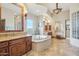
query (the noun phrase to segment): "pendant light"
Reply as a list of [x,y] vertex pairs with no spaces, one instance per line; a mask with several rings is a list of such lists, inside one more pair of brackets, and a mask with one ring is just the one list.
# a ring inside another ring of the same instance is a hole
[[63,9],[58,7],[58,3],[56,3],[56,9],[53,10],[53,13],[58,14],[62,11],[62,10]]

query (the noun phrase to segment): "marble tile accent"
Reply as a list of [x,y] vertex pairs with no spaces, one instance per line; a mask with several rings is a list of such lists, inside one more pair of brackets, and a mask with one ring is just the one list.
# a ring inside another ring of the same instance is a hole
[[57,39],[53,38],[51,43],[52,43],[50,48],[47,49],[42,51],[38,51],[32,50],[24,55],[22,56],[79,56],[79,48],[71,46],[69,42],[69,40],[65,39]]

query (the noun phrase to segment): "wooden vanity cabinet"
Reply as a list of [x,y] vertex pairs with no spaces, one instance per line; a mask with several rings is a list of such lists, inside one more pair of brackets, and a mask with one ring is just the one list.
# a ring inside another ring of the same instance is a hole
[[9,55],[8,46],[8,42],[0,42],[0,56],[8,56]]
[[10,56],[8,55],[13,56],[20,56],[24,54],[32,49],[32,37],[31,36],[27,36],[27,37],[18,38],[16,39],[12,39],[8,41],[4,42],[0,42],[0,56]]

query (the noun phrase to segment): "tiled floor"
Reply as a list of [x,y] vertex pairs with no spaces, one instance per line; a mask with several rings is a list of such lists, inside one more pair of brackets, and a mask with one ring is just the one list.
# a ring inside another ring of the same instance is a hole
[[24,55],[25,57],[25,55],[30,56],[78,56],[79,54],[79,48],[75,47],[73,47],[69,44],[69,40],[65,39],[57,39],[53,38],[52,41],[51,47],[49,49],[42,51],[34,51],[32,50]]

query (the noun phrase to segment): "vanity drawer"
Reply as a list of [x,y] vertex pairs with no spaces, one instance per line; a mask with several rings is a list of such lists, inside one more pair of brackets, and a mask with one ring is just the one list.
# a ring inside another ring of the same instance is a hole
[[23,38],[19,38],[17,39],[16,39],[9,41],[9,45],[12,45],[17,43],[24,42],[26,40]]
[[0,42],[0,48],[8,46],[8,42]]

